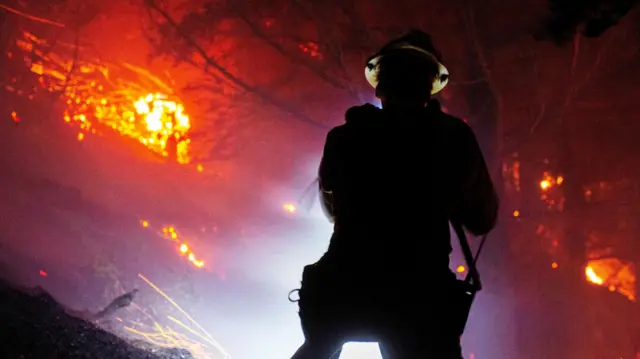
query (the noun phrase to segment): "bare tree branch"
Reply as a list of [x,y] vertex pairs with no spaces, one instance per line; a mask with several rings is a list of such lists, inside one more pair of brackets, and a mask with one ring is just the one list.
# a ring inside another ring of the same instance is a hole
[[47,19],[26,13],[3,4],[0,4],[0,9],[14,14],[20,16],[29,20],[38,22],[63,28],[67,26],[62,23]]
[[332,86],[338,89],[347,91],[351,90],[347,86],[328,75],[323,71],[312,65],[308,61],[304,61],[298,54],[294,54],[289,51],[263,31],[241,11],[235,7],[235,13],[251,30],[261,41],[263,41],[274,49],[284,57],[290,60],[293,64],[301,66],[309,70],[314,74]]
[[484,77],[481,77],[471,80],[452,81],[448,84],[454,86],[472,85],[481,83],[485,81]]
[[80,29],[76,27],[75,31],[74,48],[74,52],[73,59],[67,74],[65,77],[65,81],[61,90],[60,91],[60,95],[64,95],[68,87],[71,78],[76,68],[79,56],[79,37]]
[[534,123],[530,129],[530,134],[534,134],[534,133],[536,129],[541,123],[546,113],[546,102],[542,101],[541,100],[539,111]]
[[157,5],[154,0],[146,0],[146,5],[159,14],[166,22],[172,26],[178,35],[200,55],[205,63],[221,74],[224,78],[237,87],[247,92],[252,93],[265,102],[291,115],[295,118],[312,126],[319,129],[327,129],[330,127],[312,119],[308,116],[296,110],[285,102],[278,99],[271,95],[266,91],[251,85],[232,74],[225,68],[209,56],[203,48],[192,38],[182,31],[176,21],[164,10]]
[[538,114],[535,119],[533,124],[530,129],[530,135],[533,135],[538,126],[541,124],[547,112],[547,102],[541,92],[542,87],[540,80],[540,69],[539,64],[540,60],[538,56],[539,52],[535,52],[533,58],[533,62],[534,82],[533,87],[535,91],[537,101],[540,103]]
[[503,100],[492,74],[487,61],[484,48],[480,42],[478,37],[474,11],[471,0],[466,2],[467,14],[467,20],[465,23],[468,32],[471,38],[475,52],[483,74],[483,78],[489,87],[491,92],[497,103],[497,123],[498,133],[496,137],[498,142],[497,147],[498,154],[502,156],[503,146],[503,121],[502,116],[504,107]]
[[602,76],[604,72],[605,73],[610,71],[616,67],[608,68],[609,71],[600,71],[601,66],[603,57],[607,54],[610,48],[613,43],[616,36],[619,32],[613,31],[611,35],[606,41],[599,49],[596,55],[596,58],[591,66],[582,79],[582,81],[572,88],[571,93],[572,98],[576,96],[583,88],[589,84],[592,79],[598,75]]
[[328,25],[333,23],[330,19],[319,16],[316,11],[313,10],[312,6],[308,1],[302,0],[294,0],[294,4],[306,14],[309,18],[313,19],[319,31],[320,42],[326,46],[333,58],[334,64],[341,72],[345,80],[344,89],[348,91],[351,96],[359,100],[359,94],[351,85],[351,79],[346,65],[344,61],[344,52],[342,47],[338,41],[335,41],[335,36],[329,36],[329,34],[333,34],[335,30],[334,26]]
[[[571,85],[573,83],[575,76],[578,61],[580,52],[581,35],[576,32],[573,37],[573,47],[571,63],[570,68],[568,87],[564,97],[561,113],[565,112],[569,104],[573,93]],[[563,122],[563,116],[560,116],[559,120]]]

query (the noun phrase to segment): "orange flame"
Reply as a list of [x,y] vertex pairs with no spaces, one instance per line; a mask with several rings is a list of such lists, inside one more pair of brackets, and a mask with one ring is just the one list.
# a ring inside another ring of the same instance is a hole
[[[92,123],[92,119],[101,125],[109,127],[124,136],[134,138],[154,152],[183,164],[190,163],[189,148],[190,141],[187,136],[190,126],[189,116],[185,113],[183,105],[167,99],[166,95],[158,93],[141,96],[133,103],[115,103],[109,100],[106,93],[100,100],[88,93],[68,93],[67,98],[67,109],[65,113],[64,120],[69,123],[77,123],[82,130],[96,133],[96,124]],[[84,134],[80,133],[78,137],[80,141],[84,139]],[[86,103],[79,107],[73,104]]]
[[548,180],[542,180],[540,183],[540,187],[542,190],[546,190],[551,187],[551,182]]
[[[38,76],[39,86],[50,92],[60,93],[65,103],[64,121],[78,126],[81,131],[78,135],[78,140],[83,142],[87,133],[95,133],[113,130],[121,135],[135,139],[157,154],[182,164],[190,163],[190,141],[188,133],[192,126],[183,104],[177,99],[153,90],[158,87],[167,93],[173,93],[172,89],[147,72],[127,64],[103,65],[73,60],[49,51],[45,57],[39,48],[48,44],[32,34],[24,32],[22,39],[16,41],[17,47],[29,54],[24,57],[25,64]],[[148,87],[136,82],[128,83],[119,78],[114,78],[112,69],[125,68],[141,78],[143,75]],[[72,78],[67,70],[75,67]],[[16,114],[13,121],[19,121]],[[201,166],[197,170],[203,172]]]
[[543,179],[540,181],[539,185],[542,191],[546,191],[550,189],[555,186],[558,186],[562,185],[564,181],[564,177],[560,176],[554,177],[556,176],[552,176],[549,172],[545,172],[543,175]]
[[202,268],[205,264],[203,260],[198,259],[191,249],[188,243],[181,239],[174,227],[170,226],[165,226],[162,231],[165,237],[169,239],[180,243],[178,249],[181,255],[186,255],[188,260],[193,265],[198,268]]
[[599,286],[606,287],[609,291],[618,293],[623,295],[632,301],[636,301],[636,283],[635,270],[633,264],[624,262],[616,258],[606,258],[590,260],[585,268],[585,272],[586,280],[591,283]]
[[596,274],[592,266],[587,266],[585,269],[585,273],[588,281],[598,285],[602,285],[604,282],[604,280]]

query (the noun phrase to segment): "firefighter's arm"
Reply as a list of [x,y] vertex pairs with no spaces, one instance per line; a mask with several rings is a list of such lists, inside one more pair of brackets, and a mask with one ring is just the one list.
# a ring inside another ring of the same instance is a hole
[[338,143],[338,130],[337,128],[330,131],[327,136],[321,161],[318,174],[318,182],[320,194],[320,203],[323,210],[328,219],[333,223],[335,219],[333,196],[338,169],[337,168],[339,159],[337,151]]
[[321,207],[325,215],[330,222],[333,223],[335,222],[335,215],[333,207],[333,192],[324,190],[320,185],[320,201]]
[[488,169],[481,150],[476,138],[470,127],[465,124],[462,131],[462,137],[463,141],[462,145],[464,158],[462,165],[467,167],[469,176],[463,188],[463,192],[461,198],[460,203],[454,214],[454,219],[461,223],[468,231],[475,235],[484,235],[491,231],[495,226],[497,221],[499,205],[499,200]]

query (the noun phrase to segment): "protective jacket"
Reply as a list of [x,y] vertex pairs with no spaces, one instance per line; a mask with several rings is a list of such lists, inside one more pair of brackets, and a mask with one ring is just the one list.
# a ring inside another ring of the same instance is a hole
[[414,110],[382,110],[370,105],[354,107],[346,112],[346,123],[331,130],[327,137],[319,172],[319,183],[325,211],[334,220],[334,234],[325,257],[344,262],[350,262],[351,266],[372,268],[379,264],[388,270],[392,264],[396,273],[403,269],[414,272],[417,266],[434,273],[444,273],[448,269],[451,250],[449,220],[455,220],[475,235],[486,234],[495,226],[498,210],[498,199],[480,148],[471,129],[464,121],[442,112],[438,103],[434,100],[426,108]]

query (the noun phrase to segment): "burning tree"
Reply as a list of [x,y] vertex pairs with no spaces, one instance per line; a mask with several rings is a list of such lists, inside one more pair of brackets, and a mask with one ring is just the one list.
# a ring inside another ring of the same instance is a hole
[[[49,92],[48,97],[61,98],[64,104],[62,111],[64,120],[79,129],[78,140],[83,141],[87,134],[109,135],[114,132],[137,141],[162,158],[183,164],[206,160],[210,155],[209,151],[200,140],[194,148],[191,137],[195,134],[191,118],[175,89],[175,82],[166,71],[159,76],[153,74],[149,69],[121,61],[109,61],[101,53],[99,45],[83,40],[81,34],[100,12],[107,11],[109,6],[70,1],[56,3],[18,4],[13,7],[3,5],[3,41],[3,62],[11,71],[4,71],[3,88],[30,100]],[[17,123],[21,118],[20,113],[13,111],[12,116]],[[221,133],[225,127],[220,126],[216,129]]]
[[[637,66],[638,50],[632,21],[638,14],[630,14],[628,20],[596,40],[574,35],[570,46],[560,47],[537,41],[528,34],[538,19],[520,11],[521,15],[492,26],[480,9],[475,9],[476,34],[483,56],[478,56],[482,78],[488,83],[486,95],[496,103],[502,142],[501,151],[504,159],[505,195],[503,202],[510,218],[508,226],[514,273],[513,284],[519,286],[520,312],[541,306],[557,313],[553,331],[546,330],[552,337],[545,349],[541,349],[534,330],[529,328],[521,334],[522,341],[532,340],[530,348],[522,347],[534,357],[536,350],[548,351],[550,347],[568,351],[558,356],[575,355],[577,350],[584,350],[583,338],[592,336],[601,329],[593,324],[580,326],[574,318],[586,321],[592,307],[594,291],[583,285],[586,280],[608,287],[607,280],[594,276],[597,266],[602,276],[613,275],[609,278],[612,288],[634,301],[636,291],[634,263],[638,263],[637,250],[628,238],[631,231],[630,213],[637,213],[638,208],[615,200],[616,196],[637,196],[638,174],[630,164],[637,160],[635,152],[627,150],[633,145],[631,133],[637,133],[638,127],[628,122],[629,116],[615,116],[631,110],[632,105],[619,100],[638,90],[633,81],[618,81],[614,87],[611,78],[622,78],[631,66]],[[596,188],[600,192],[610,186],[618,187],[617,195],[609,195],[597,205],[587,195]],[[629,324],[616,323],[613,303],[617,301],[613,296],[609,304],[598,307],[598,311],[610,311],[606,318],[612,328]],[[496,35],[516,26],[522,29],[520,36],[508,41]],[[541,299],[543,291],[548,293],[554,300],[545,301]],[[575,344],[571,345],[565,333],[575,335]],[[611,215],[613,207],[627,218]],[[531,281],[521,279],[526,272]],[[606,130],[610,137],[601,136]],[[631,301],[626,307],[633,308]]]

